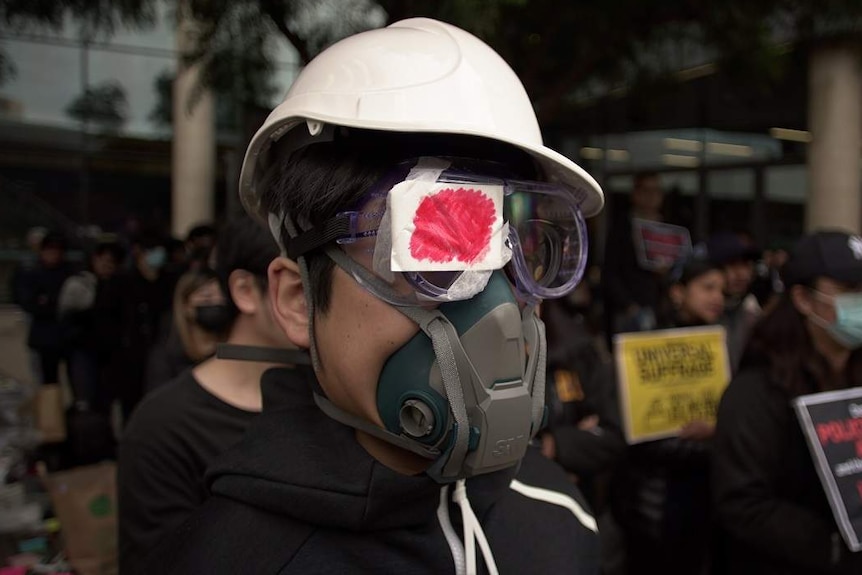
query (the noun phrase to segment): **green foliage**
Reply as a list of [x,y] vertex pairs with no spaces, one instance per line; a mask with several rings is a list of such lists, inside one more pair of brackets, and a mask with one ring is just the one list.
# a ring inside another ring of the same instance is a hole
[[127,119],[128,111],[128,105],[125,93],[120,85],[115,82],[106,82],[99,85],[92,86],[83,93],[74,99],[66,109],[66,113],[71,117],[85,123],[92,123],[105,131],[117,131]]
[[[427,16],[447,21],[469,30],[493,46],[515,69],[533,98],[541,119],[546,121],[565,113],[566,108],[581,100],[604,95],[621,86],[655,82],[686,68],[712,61],[744,85],[767,84],[782,74],[781,57],[789,47],[836,39],[857,39],[862,29],[862,0],[725,0],[721,2],[678,0],[422,0],[187,0],[188,9],[201,24],[199,48],[188,59],[206,64],[202,84],[222,93],[237,93],[234,76],[241,75],[239,94],[243,101],[257,105],[270,97],[266,82],[261,80],[273,71],[272,37],[280,36],[296,49],[300,66],[336,40],[359,31],[412,16]],[[38,25],[59,28],[65,17],[73,14],[93,30],[109,32],[119,26],[146,26],[154,21],[158,0],[0,0],[0,23],[12,26]],[[2,71],[4,60],[0,54],[0,81],[9,74]]]
[[435,2],[416,0],[378,0],[392,21],[418,14],[451,22],[481,37],[503,56],[521,78],[535,102],[541,121],[552,121],[578,100],[604,96],[619,87],[654,86],[684,69],[712,62],[738,83],[754,90],[775,80],[783,73],[783,56],[791,45],[859,37],[862,19],[862,0],[726,0],[719,2],[680,0],[583,0],[564,2],[553,0],[442,0]]
[[12,29],[43,27],[59,30],[67,17],[72,17],[96,31],[112,32],[119,26],[130,28],[150,26],[155,22],[157,0],[0,0],[0,22]]

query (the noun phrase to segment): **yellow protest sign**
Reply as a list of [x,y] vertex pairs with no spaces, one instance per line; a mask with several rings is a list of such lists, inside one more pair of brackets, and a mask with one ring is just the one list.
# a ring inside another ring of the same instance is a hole
[[682,426],[694,420],[714,422],[719,400],[730,379],[730,371],[724,327],[708,326],[616,335],[614,345],[622,414],[628,443],[635,443],[677,435]]

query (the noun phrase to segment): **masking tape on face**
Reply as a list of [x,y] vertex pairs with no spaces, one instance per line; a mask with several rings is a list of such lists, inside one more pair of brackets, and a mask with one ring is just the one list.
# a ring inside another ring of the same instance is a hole
[[[386,207],[379,226],[372,261],[372,268],[378,276],[390,283],[394,281],[394,271],[391,265],[392,239],[391,230],[391,211],[390,207],[391,191],[387,194]],[[405,181],[414,181],[435,182],[443,171],[449,167],[450,162],[439,158],[422,157],[406,176]]]
[[[494,270],[501,268],[511,260],[512,252],[505,240],[508,236],[508,224],[502,220],[503,189],[500,185],[468,186],[471,190],[458,190],[458,186],[436,182],[442,172],[449,167],[449,163],[438,158],[422,158],[410,172],[404,182],[394,186],[387,196],[386,209],[381,219],[373,259],[373,269],[377,275],[390,283],[394,281],[396,271],[462,271],[443,296],[436,296],[437,301],[455,301],[468,299],[484,290]],[[415,252],[421,241],[411,241],[416,235],[418,213],[423,200],[449,189],[448,199],[462,209],[460,221],[452,217],[452,210],[442,210],[432,199],[426,210],[441,226],[442,234],[425,233],[424,237],[430,239],[432,251],[438,250],[448,262],[435,262],[415,257]],[[481,254],[481,258],[458,258],[453,248],[464,248],[464,230],[457,225],[476,228],[475,218],[468,204],[473,200],[486,207],[483,246],[468,248]]]

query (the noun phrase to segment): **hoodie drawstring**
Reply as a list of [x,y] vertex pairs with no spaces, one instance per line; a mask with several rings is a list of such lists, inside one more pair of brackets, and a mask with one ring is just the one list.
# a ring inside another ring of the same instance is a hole
[[450,520],[449,509],[449,486],[445,485],[441,488],[440,501],[437,511],[437,516],[446,540],[452,553],[456,575],[466,575],[464,551],[464,547],[458,536],[455,532]]
[[476,552],[475,545],[478,543],[490,575],[498,575],[498,570],[494,558],[481,525],[474,512],[467,496],[465,480],[461,479],[456,482],[453,499],[461,508],[464,535],[463,539],[466,553],[466,567],[467,575],[476,575]]

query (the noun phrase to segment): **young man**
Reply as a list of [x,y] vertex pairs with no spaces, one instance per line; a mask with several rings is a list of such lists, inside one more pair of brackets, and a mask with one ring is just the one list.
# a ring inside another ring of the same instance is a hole
[[[215,457],[237,442],[249,423],[261,410],[260,380],[263,373],[272,364],[220,359],[214,356],[146,397],[136,411],[121,440],[119,457],[120,565],[123,573],[135,573],[141,560],[164,535],[180,525],[205,498],[204,471]],[[228,303],[221,306],[203,306],[195,310],[211,323],[220,323],[228,333],[229,350],[241,345],[283,349],[290,345],[274,320],[268,303],[266,269],[278,252],[272,237],[246,216],[229,224],[218,248],[217,273],[225,293],[230,295]]]
[[543,146],[536,118],[523,86],[502,59],[476,38],[453,26],[427,19],[411,19],[340,41],[309,64],[250,144],[240,181],[245,208],[269,224],[284,251],[269,267],[270,295],[279,327],[296,346],[309,350],[318,381],[309,390],[284,382],[264,382],[264,411],[240,442],[207,471],[212,497],[148,559],[145,573],[596,573],[599,567],[595,522],[561,469],[527,446],[544,421],[545,340],[535,307],[542,298],[568,294],[580,280],[587,254],[584,216],[594,215],[602,206],[601,188],[573,162]]

